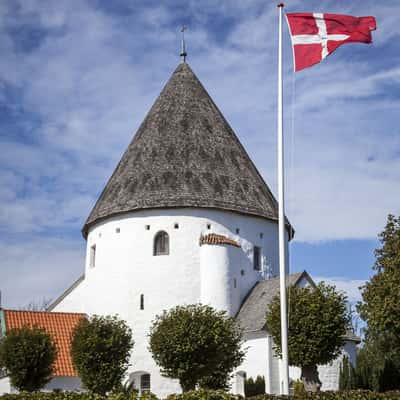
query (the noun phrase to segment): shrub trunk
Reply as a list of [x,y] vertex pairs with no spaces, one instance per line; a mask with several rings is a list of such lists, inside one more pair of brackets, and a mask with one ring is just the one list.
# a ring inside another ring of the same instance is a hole
[[311,366],[303,366],[301,369],[301,379],[304,385],[305,390],[309,392],[319,392],[321,387],[321,383],[319,379],[319,375],[318,372],[317,367],[318,366],[315,365]]
[[192,391],[196,389],[196,382],[194,382],[191,380],[186,380],[180,379],[180,384],[183,392],[185,392]]

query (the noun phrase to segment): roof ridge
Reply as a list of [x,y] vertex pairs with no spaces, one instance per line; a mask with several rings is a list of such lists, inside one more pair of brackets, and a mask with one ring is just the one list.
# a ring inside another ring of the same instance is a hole
[[58,311],[56,312],[44,310],[24,310],[16,309],[2,308],[0,309],[6,312],[10,312],[29,313],[35,313],[40,314],[38,313],[43,313],[47,315],[52,314],[60,314],[69,315],[67,314],[74,315],[88,315],[85,313],[65,312],[60,312]]

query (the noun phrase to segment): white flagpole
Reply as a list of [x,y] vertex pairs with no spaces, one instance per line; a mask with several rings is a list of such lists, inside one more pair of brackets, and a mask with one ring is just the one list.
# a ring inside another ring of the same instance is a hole
[[278,6],[279,10],[279,30],[278,53],[278,191],[279,213],[279,258],[280,280],[281,325],[281,345],[282,355],[280,375],[281,387],[281,394],[289,395],[289,378],[288,355],[288,341],[287,306],[286,279],[285,246],[285,219],[284,196],[284,152],[283,129],[283,100],[282,91],[283,87],[282,68],[282,16],[284,4],[279,2]]

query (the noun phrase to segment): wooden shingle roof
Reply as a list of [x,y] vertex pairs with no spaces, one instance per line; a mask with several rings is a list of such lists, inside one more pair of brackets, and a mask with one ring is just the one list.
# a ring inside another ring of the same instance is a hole
[[278,206],[276,200],[230,126],[187,63],[183,63],[178,66],[147,115],[109,180],[81,230],[86,238],[90,226],[108,217],[142,209],[189,207],[221,209],[277,220],[278,216]]
[[[236,319],[244,332],[255,332],[264,329],[266,325],[266,313],[273,299],[280,291],[279,278],[273,278],[257,282],[243,303],[236,317]],[[312,284],[314,284],[308,274],[305,272],[296,273],[288,275],[287,280],[287,285],[290,286],[295,285],[304,277]]]
[[44,329],[53,339],[57,349],[57,356],[55,361],[52,376],[77,376],[77,372],[73,366],[70,352],[71,346],[72,334],[73,330],[80,320],[86,317],[86,314],[72,313],[48,312],[32,311],[6,310],[2,310],[3,323],[6,333],[13,329],[18,329],[24,326],[36,326]]

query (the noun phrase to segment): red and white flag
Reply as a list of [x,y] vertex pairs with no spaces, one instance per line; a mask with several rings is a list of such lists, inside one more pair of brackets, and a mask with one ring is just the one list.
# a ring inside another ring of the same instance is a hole
[[335,14],[309,13],[287,13],[287,19],[292,41],[294,61],[294,70],[298,71],[311,66],[320,62],[330,54],[337,48],[343,44],[353,42],[372,43],[372,38],[371,31],[376,30],[376,22],[375,18],[371,16],[359,17]]

